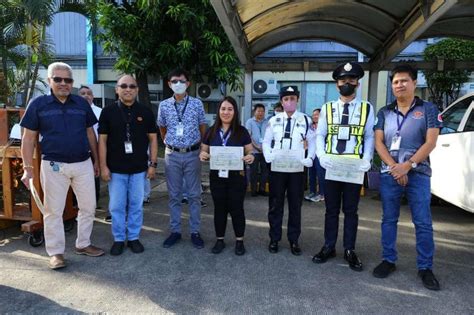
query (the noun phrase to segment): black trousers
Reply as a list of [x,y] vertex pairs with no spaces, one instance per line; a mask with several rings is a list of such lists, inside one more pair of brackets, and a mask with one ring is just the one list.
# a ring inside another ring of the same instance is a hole
[[100,175],[99,177],[95,177],[95,188],[96,194],[95,194],[97,206],[98,204],[98,203],[100,195]]
[[230,213],[232,220],[234,231],[236,237],[244,237],[245,227],[244,200],[246,189],[246,179],[244,175],[237,171],[229,171],[229,178],[222,178],[218,177],[218,171],[211,170],[210,175],[210,189],[214,204],[214,222],[216,234],[216,237],[224,237],[225,235],[228,214]]
[[358,214],[357,214],[360,197],[361,186],[362,185],[329,180],[325,180],[325,200],[326,208],[324,237],[325,235],[325,246],[329,248],[334,248],[337,240],[339,223],[339,215],[341,207],[341,199],[342,201],[342,210],[344,214],[344,228],[343,245],[345,250],[354,250],[356,240],[358,224]]
[[267,164],[262,153],[254,154],[255,160],[250,166],[250,181],[252,194],[253,193],[257,192],[257,183],[259,183],[258,191],[265,191],[265,187],[268,179],[268,175]]
[[304,191],[304,172],[294,173],[288,173],[274,172],[270,171],[270,185],[269,208],[268,218],[270,226],[269,236],[272,241],[280,241],[282,237],[282,225],[284,209],[285,194],[287,193],[288,205],[289,212],[288,217],[287,237],[290,242],[294,242],[298,241],[301,231],[301,209]]

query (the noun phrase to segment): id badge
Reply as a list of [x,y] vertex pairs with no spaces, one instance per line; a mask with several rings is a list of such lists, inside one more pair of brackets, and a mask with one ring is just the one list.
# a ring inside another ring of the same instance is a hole
[[390,151],[398,151],[400,148],[401,141],[401,137],[399,136],[394,136],[392,139],[391,145],[390,147]]
[[126,141],[124,142],[125,152],[127,154],[132,154],[133,152],[132,142],[130,141]]
[[183,123],[179,122],[176,128],[176,136],[182,137],[184,134],[184,127]]
[[218,176],[221,178],[228,178],[229,174],[229,171],[227,170],[219,170]]
[[50,162],[50,166],[51,166],[53,171],[55,172],[59,172],[60,169],[58,164],[52,161]]
[[281,144],[281,149],[282,149],[286,150],[291,149],[291,138],[283,138]]
[[337,138],[339,140],[349,140],[350,136],[350,127],[348,126],[339,126]]

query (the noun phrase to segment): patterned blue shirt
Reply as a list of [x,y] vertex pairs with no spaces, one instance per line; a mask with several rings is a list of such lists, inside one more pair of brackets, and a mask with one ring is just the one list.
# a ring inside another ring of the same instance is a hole
[[[167,130],[166,135],[164,140],[165,144],[178,148],[186,148],[198,143],[201,141],[201,136],[199,128],[200,125],[206,124],[205,114],[202,102],[198,99],[187,95],[184,99],[178,102],[172,97],[162,101],[159,106],[157,121],[157,125],[160,127],[165,127]],[[177,136],[177,128],[179,124],[179,117],[181,117],[182,124],[184,128],[183,136]],[[185,107],[187,101],[187,106]]]
[[[442,122],[438,119],[439,112],[437,108],[434,104],[422,100],[416,97],[414,105],[409,110],[405,116],[396,110],[396,101],[380,109],[377,115],[377,120],[374,129],[384,131],[384,141],[385,145],[396,162],[402,163],[410,159],[425,142],[428,128],[442,128]],[[431,176],[431,171],[429,158],[420,162],[414,170],[415,171]],[[392,140],[400,126],[399,132],[401,139],[400,148],[396,151],[390,151]],[[382,172],[388,171],[388,166],[382,163]]]

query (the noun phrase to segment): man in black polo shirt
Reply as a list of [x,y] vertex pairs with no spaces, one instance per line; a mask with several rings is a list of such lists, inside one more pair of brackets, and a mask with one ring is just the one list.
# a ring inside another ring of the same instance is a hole
[[[116,89],[119,99],[116,104],[104,108],[101,114],[99,122],[99,150],[101,174],[103,180],[108,182],[109,192],[109,208],[112,218],[112,233],[115,241],[110,251],[111,255],[121,255],[127,238],[127,245],[135,253],[140,253],[145,250],[139,240],[139,236],[143,220],[143,199],[145,178],[154,178],[157,165],[157,131],[152,110],[140,104],[136,100],[138,89],[135,79],[129,75],[124,75],[118,81]],[[150,161],[148,161],[148,149],[150,145]]]
[[[51,258],[49,264],[50,269],[58,269],[66,266],[64,259],[65,241],[64,228],[62,219],[67,193],[71,186],[77,198],[79,208],[76,246],[75,253],[91,256],[99,256],[104,254],[103,250],[91,245],[90,239],[96,207],[94,177],[99,172],[97,150],[97,142],[93,127],[97,120],[89,104],[81,96],[71,95],[73,81],[72,70],[68,64],[58,62],[51,64],[48,68],[48,81],[51,88],[51,94],[38,97],[29,104],[26,112],[20,124],[24,129],[21,149],[24,172],[22,179],[23,183],[29,188],[29,181],[33,176],[33,153],[38,134],[42,134],[41,145],[42,156],[40,178],[44,195],[44,207],[42,211],[44,224],[44,231],[46,250]],[[91,163],[91,153],[95,164]]]

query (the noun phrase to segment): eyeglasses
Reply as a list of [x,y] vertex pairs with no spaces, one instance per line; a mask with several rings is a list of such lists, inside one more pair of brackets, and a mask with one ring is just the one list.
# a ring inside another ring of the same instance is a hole
[[70,78],[54,77],[52,78],[55,83],[60,83],[64,81],[64,83],[68,84],[72,84],[74,79]]
[[177,84],[179,82],[183,84],[184,84],[188,81],[186,80],[171,80],[170,82],[173,84]]
[[128,89],[126,88],[135,89],[137,88],[137,85],[133,84],[126,84],[124,83],[117,86],[120,87],[122,89]]

